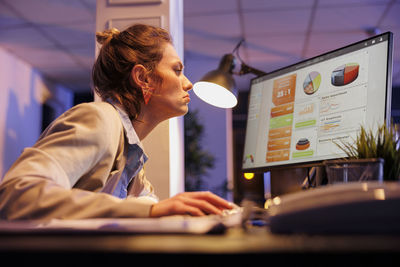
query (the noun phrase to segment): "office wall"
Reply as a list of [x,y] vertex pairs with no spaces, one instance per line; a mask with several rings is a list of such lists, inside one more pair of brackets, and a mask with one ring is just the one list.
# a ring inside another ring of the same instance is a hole
[[47,102],[56,108],[56,115],[58,115],[68,108],[72,106],[73,95],[68,89],[61,86],[52,84],[44,79],[41,74],[26,63],[0,47],[0,176],[2,178],[11,165],[18,157],[23,149],[34,144],[41,133],[42,113],[42,103]]

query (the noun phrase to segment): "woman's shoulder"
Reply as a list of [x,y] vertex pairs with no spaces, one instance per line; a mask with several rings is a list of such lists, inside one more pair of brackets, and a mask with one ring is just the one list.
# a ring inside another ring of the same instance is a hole
[[91,112],[105,114],[117,114],[115,108],[110,103],[106,102],[85,102],[87,103],[82,103],[77,105],[73,107],[69,110],[66,112]]
[[64,117],[69,117],[69,118],[73,117],[82,121],[86,121],[89,123],[103,122],[107,124],[112,123],[115,121],[119,121],[117,116],[119,116],[117,111],[110,103],[104,102],[90,102],[86,103],[82,103],[75,106],[70,109],[63,114]]
[[103,134],[109,132],[121,132],[122,124],[117,111],[112,105],[106,102],[91,102],[87,103],[82,103],[74,106],[65,112],[48,127],[44,133],[46,135],[51,132],[57,132],[73,128],[77,131],[82,132],[103,132]]

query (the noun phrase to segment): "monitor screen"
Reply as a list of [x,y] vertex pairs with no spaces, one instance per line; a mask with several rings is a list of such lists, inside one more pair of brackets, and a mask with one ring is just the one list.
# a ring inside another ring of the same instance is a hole
[[346,157],[346,155],[336,144],[343,142],[352,142],[356,137],[361,125],[373,130],[390,119],[392,48],[393,39],[392,34],[388,32],[295,64],[253,79],[251,83],[243,162],[242,169],[246,171],[265,171],[275,167],[285,167],[303,165],[316,165],[324,160]]

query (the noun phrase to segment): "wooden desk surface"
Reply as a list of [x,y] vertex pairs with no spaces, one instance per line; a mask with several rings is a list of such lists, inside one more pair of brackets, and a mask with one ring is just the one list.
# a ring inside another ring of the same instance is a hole
[[311,255],[324,255],[325,260],[330,258],[329,262],[335,266],[335,262],[343,264],[344,258],[347,262],[354,260],[358,263],[362,260],[366,263],[377,262],[380,266],[382,261],[399,266],[400,250],[400,236],[355,235],[337,236],[280,235],[272,234],[266,227],[248,232],[241,229],[229,229],[226,234],[216,235],[174,235],[164,234],[160,235],[88,234],[0,234],[0,258],[21,261],[28,259],[30,263],[35,259],[41,262],[45,259],[42,255],[61,255],[64,262],[72,260],[73,256],[86,256],[86,260],[91,263],[104,260],[104,258],[118,260],[129,258],[139,259],[138,257],[143,256],[147,259],[155,259],[162,260],[163,256],[175,256],[190,255],[198,263],[204,261],[210,256],[226,256],[233,261],[239,256],[242,260],[246,257],[264,257],[271,260],[277,258],[281,261],[293,261],[297,264],[303,261],[307,264],[316,259]]

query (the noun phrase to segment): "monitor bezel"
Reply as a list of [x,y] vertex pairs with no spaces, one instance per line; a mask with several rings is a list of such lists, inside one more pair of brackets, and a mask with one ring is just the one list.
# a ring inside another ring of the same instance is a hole
[[[327,52],[295,63],[275,70],[260,76],[252,78],[250,82],[250,87],[249,92],[251,92],[252,85],[256,80],[273,75],[286,69],[290,69],[297,65],[300,65],[339,51],[341,50],[345,50],[353,46],[357,46],[361,44],[383,36],[387,35],[388,46],[387,47],[387,61],[386,84],[385,107],[385,121],[387,126],[389,127],[391,122],[391,109],[392,87],[392,80],[393,58],[393,33],[389,31],[370,37],[350,44]],[[267,172],[273,170],[285,169],[292,168],[305,168],[323,166],[323,162],[326,160],[316,160],[312,161],[291,163],[286,163],[277,165],[256,167],[248,168],[244,168],[242,163],[242,172],[251,172],[258,173]],[[245,138],[246,138],[248,129],[246,123],[246,131]],[[340,159],[338,158],[333,158],[328,160]],[[320,62],[316,61],[315,64]],[[314,65],[310,64],[306,66]],[[351,53],[349,52],[343,54]]]

